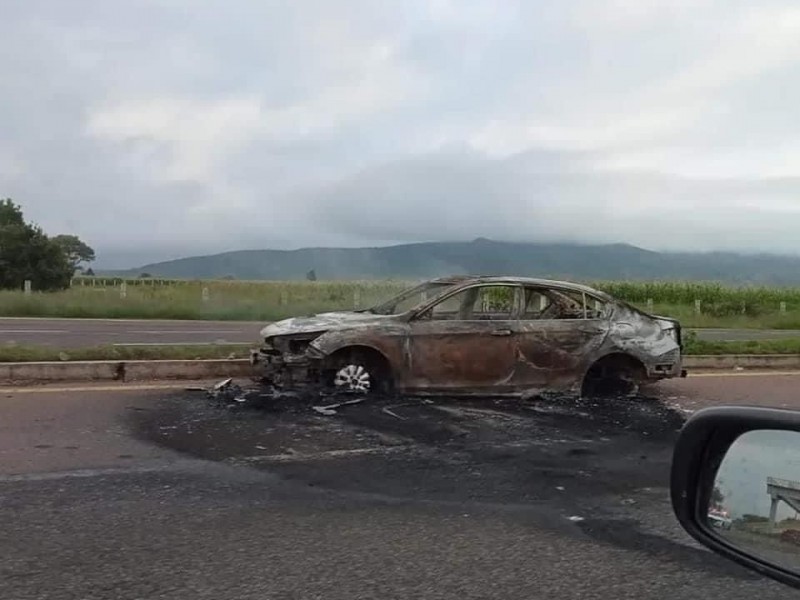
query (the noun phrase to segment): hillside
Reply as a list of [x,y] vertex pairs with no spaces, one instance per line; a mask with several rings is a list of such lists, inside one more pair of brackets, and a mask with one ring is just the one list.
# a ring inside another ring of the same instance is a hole
[[308,248],[290,251],[274,250],[237,251],[208,256],[191,257],[147,265],[118,274],[136,276],[142,273],[171,278],[219,278],[287,280],[303,279],[312,268],[319,279],[424,278],[448,274],[505,274],[594,280],[649,279],[714,280],[728,282],[779,285],[800,285],[800,257],[769,255],[742,255],[730,253],[659,253],[623,244],[603,245],[510,243],[479,239],[471,242],[432,242],[373,248]]

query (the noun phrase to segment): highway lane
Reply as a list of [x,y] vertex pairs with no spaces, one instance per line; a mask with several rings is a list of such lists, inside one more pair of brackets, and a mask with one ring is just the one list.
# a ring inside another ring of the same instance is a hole
[[44,345],[66,348],[72,348],[102,345],[115,345],[168,344],[167,345],[229,343],[249,344],[258,342],[259,332],[265,324],[258,322],[136,320],[71,319],[34,319],[0,318],[0,344],[14,343],[19,344]]
[[[542,410],[527,418],[494,405],[467,407],[445,404],[394,407],[409,421],[398,420],[361,404],[335,418],[295,412],[228,411],[174,388],[157,389],[78,386],[70,388],[0,389],[0,554],[0,597],[21,600],[37,598],[123,599],[164,597],[173,599],[352,598],[498,599],[535,598],[800,598],[800,593],[761,578],[698,547],[675,523],[667,502],[666,478],[676,413],[657,402],[627,415],[634,428],[613,430],[621,412],[581,424],[580,412],[568,418]],[[800,379],[795,375],[702,377],[672,382],[659,392],[665,403],[694,408],[730,398],[745,403],[750,392],[759,391],[759,402],[800,407],[792,388]],[[351,452],[380,443],[400,449],[386,456]]]
[[[16,343],[70,348],[112,344],[129,345],[154,344],[194,344],[235,343],[244,344],[257,343],[260,329],[264,326],[263,322],[130,320],[76,319],[16,319],[0,318],[0,344]],[[700,339],[714,341],[770,340],[800,338],[800,331],[790,330],[741,330],[703,329],[697,331]]]

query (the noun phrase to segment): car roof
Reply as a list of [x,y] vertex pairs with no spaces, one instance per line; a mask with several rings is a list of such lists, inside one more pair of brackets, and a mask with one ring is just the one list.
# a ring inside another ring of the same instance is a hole
[[439,278],[431,281],[437,283],[448,283],[462,285],[468,285],[484,283],[509,283],[527,286],[556,288],[563,290],[569,290],[588,294],[610,300],[614,299],[604,292],[585,285],[572,282],[546,279],[514,276],[499,276],[493,275],[473,276],[465,275],[463,276],[451,276]]

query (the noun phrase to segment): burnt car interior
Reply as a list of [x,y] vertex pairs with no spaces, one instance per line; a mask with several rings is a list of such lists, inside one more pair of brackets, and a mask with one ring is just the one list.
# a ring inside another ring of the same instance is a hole
[[[607,316],[607,306],[600,300],[588,297],[584,294],[573,293],[547,288],[524,287],[509,285],[489,285],[469,288],[445,298],[417,316],[418,320],[509,320],[516,319],[518,313],[523,320],[595,319]],[[516,309],[519,305],[525,306],[521,312]],[[519,301],[524,296],[524,303]]]

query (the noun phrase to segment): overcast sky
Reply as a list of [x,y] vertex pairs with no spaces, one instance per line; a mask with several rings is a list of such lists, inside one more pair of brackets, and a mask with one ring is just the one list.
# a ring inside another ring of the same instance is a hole
[[423,240],[488,238],[539,241],[626,242],[653,249],[697,250],[722,249],[800,253],[800,5],[790,0],[751,2],[691,0],[569,0],[563,1],[375,0],[0,0],[0,197],[10,196],[50,233],[75,232],[97,249],[100,266],[133,266],[156,259],[245,248],[293,248],[312,245],[374,245]]

